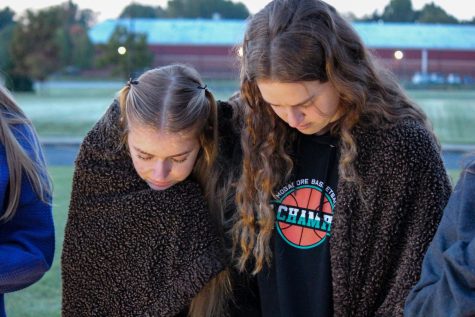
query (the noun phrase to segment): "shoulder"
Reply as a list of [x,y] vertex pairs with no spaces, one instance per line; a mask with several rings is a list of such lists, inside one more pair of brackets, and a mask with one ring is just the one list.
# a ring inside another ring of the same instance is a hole
[[233,158],[233,156],[239,156],[240,150],[240,137],[242,125],[241,117],[238,109],[239,105],[235,103],[234,104],[231,98],[229,102],[221,101],[217,101],[218,109],[218,136],[219,140],[220,156],[224,156],[227,159]]
[[[20,146],[27,155],[31,160],[43,166],[45,159],[43,155],[43,151],[36,132],[32,124],[26,122],[19,124],[15,124],[11,126],[11,130],[16,140]],[[7,155],[6,150],[4,153],[5,157]]]
[[227,101],[224,101],[218,100],[217,103],[218,117],[223,120],[231,120],[233,115],[233,108],[231,104]]
[[218,121],[219,132],[221,135],[238,134],[240,129],[241,123],[240,125],[239,105],[234,102],[230,99],[229,101],[217,101]]
[[39,143],[38,138],[36,132],[31,124],[23,123],[21,124],[17,124],[12,126],[12,132],[16,139],[19,143],[25,150],[29,152],[38,150]]
[[117,100],[113,100],[112,104],[109,106],[104,114],[88,132],[85,137],[82,144],[94,147],[98,147],[110,150],[111,148],[114,153],[119,146],[121,137],[120,114],[120,108]]
[[[458,182],[454,190],[454,194],[468,196],[464,198],[469,200],[475,205],[475,199],[469,197],[473,197],[473,192],[475,192],[475,156],[471,156],[467,158],[466,157],[464,167],[462,171]],[[458,200],[463,200],[462,197],[458,197]]]
[[359,148],[364,151],[382,151],[388,155],[390,154],[398,156],[403,156],[408,155],[412,157],[425,156],[428,154],[439,155],[440,148],[432,132],[420,122],[413,120],[403,120],[387,128],[381,128],[377,127],[371,128],[357,128],[355,134]]
[[419,178],[429,174],[443,179],[447,178],[441,155],[440,147],[437,142],[433,133],[421,123],[414,120],[403,120],[387,128],[372,128],[358,129],[355,134],[358,150],[357,164],[362,174],[368,174],[372,173],[385,174],[401,177],[412,177]]
[[464,172],[468,174],[475,175],[475,154],[470,155],[465,161],[464,166]]

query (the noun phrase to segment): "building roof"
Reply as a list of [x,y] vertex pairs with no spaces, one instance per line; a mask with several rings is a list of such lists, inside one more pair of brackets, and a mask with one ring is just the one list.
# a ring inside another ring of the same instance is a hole
[[[89,32],[92,42],[98,44],[106,42],[117,25],[122,25],[133,31],[147,34],[148,43],[152,45],[186,45],[209,46],[233,46],[239,44],[245,31],[246,20],[177,19],[140,19],[127,19],[107,20],[94,26]],[[353,26],[369,48],[431,49],[462,50],[475,50],[475,26],[469,25],[427,24],[402,23],[354,22]]]
[[244,33],[245,27],[245,20],[224,20],[190,19],[118,19],[116,20],[107,20],[93,27],[89,32],[90,37],[94,43],[105,43],[108,39],[117,25],[122,25],[133,31],[147,34],[147,40],[149,44],[156,45],[191,45],[234,46],[240,42]]
[[431,24],[401,23],[365,23],[360,22],[352,24],[368,47],[377,48],[392,48],[415,49],[433,49],[456,50],[475,50],[475,26],[463,25]]

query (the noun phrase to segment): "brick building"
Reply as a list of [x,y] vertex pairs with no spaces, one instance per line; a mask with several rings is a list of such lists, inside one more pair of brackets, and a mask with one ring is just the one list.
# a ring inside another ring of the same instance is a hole
[[[465,25],[422,24],[402,23],[370,23],[354,22],[353,26],[366,44],[380,60],[403,80],[413,79],[415,74],[424,75],[436,74],[444,78],[451,74],[460,78],[475,78],[475,26]],[[237,56],[239,47],[245,28],[245,20],[168,19],[117,19],[99,23],[90,30],[90,36],[94,44],[105,44],[116,26],[121,24],[133,32],[146,33],[151,50],[154,54],[153,67],[176,62],[189,63],[195,66],[204,76],[218,78],[236,78],[238,74],[238,63]]]

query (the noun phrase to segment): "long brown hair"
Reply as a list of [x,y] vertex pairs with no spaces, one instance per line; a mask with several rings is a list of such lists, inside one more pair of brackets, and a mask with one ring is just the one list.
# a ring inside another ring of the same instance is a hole
[[[142,125],[158,130],[176,133],[185,131],[195,133],[199,138],[201,149],[192,172],[193,176],[201,185],[204,190],[212,219],[220,232],[222,232],[223,217],[219,199],[215,197],[214,183],[208,181],[210,176],[215,174],[214,165],[217,153],[217,106],[213,95],[203,83],[197,71],[190,66],[176,64],[150,70],[141,75],[136,81],[132,80],[119,92],[119,99],[124,140],[128,132],[128,121],[133,120]],[[197,317],[210,316],[223,316],[230,288],[228,271],[224,270],[207,283],[193,300],[190,307],[189,316]]]
[[255,258],[254,274],[259,272],[265,263],[270,261],[271,255],[269,243],[274,224],[274,214],[269,205],[277,185],[289,176],[292,166],[292,161],[289,155],[289,145],[295,132],[276,116],[268,104],[263,100],[257,85],[257,80],[268,80],[290,83],[305,81],[331,82],[340,95],[340,111],[342,115],[332,127],[331,133],[339,135],[341,151],[339,166],[339,178],[352,183],[361,191],[361,182],[354,165],[358,150],[352,131],[355,127],[388,127],[405,118],[411,118],[429,126],[425,115],[404,93],[391,74],[377,65],[374,59],[350,24],[341,17],[332,6],[318,0],[274,0],[250,19],[244,37],[241,64],[241,93],[248,105],[244,111],[245,128],[242,133],[243,171],[237,187],[236,201],[239,213],[232,231],[236,250],[239,251],[238,266],[242,271],[250,258]]
[[[13,98],[5,88],[0,87],[0,141],[5,148],[7,162],[9,173],[9,193],[5,200],[8,202],[5,208],[5,212],[0,217],[0,222],[9,221],[14,215],[18,206],[21,193],[23,175],[25,175],[40,199],[46,203],[51,204],[52,188],[41,149],[37,139],[36,132],[32,124],[15,102]],[[17,128],[23,126],[22,131]],[[22,142],[18,141],[21,137]],[[21,144],[25,142],[29,144]]]

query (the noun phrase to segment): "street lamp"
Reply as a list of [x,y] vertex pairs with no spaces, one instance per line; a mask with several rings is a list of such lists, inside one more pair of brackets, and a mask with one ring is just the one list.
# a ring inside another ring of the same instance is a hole
[[398,73],[399,73],[398,76],[402,81],[405,74],[404,73],[402,58],[403,59],[404,57],[404,53],[400,50],[396,50],[394,53],[394,59],[395,57]]
[[117,52],[121,55],[122,55],[126,54],[127,50],[126,47],[122,46],[120,46],[119,48],[118,46]]
[[394,56],[396,60],[400,60],[403,59],[404,55],[404,53],[400,50],[398,50],[394,52]]

